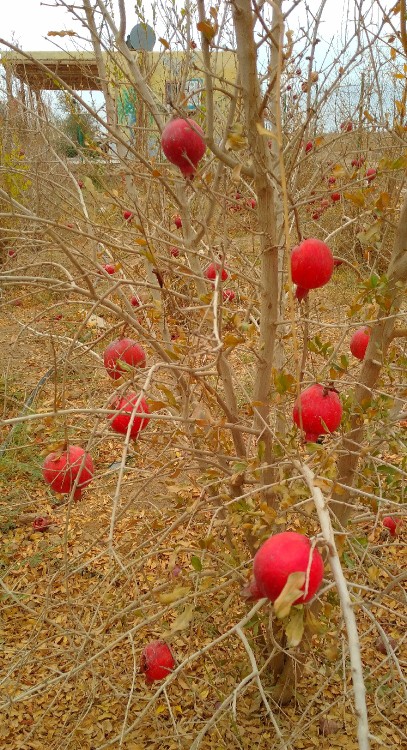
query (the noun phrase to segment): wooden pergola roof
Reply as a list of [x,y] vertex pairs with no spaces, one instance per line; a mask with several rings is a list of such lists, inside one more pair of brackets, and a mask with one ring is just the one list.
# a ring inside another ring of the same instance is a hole
[[51,52],[28,52],[24,54],[12,52],[6,52],[1,54],[1,63],[8,68],[22,81],[34,89],[51,90],[61,90],[61,84],[53,75],[57,75],[69,87],[76,90],[101,90],[101,82],[98,72],[95,58],[92,53],[76,52],[69,53]]

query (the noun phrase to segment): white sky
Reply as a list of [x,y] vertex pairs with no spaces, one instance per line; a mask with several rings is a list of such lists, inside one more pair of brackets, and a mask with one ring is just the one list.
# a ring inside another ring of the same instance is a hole
[[[40,0],[0,0],[0,37],[17,43],[26,50],[56,50],[61,47],[69,49],[75,47],[75,42],[66,38],[47,38],[47,31],[72,30],[80,33],[84,31],[78,22],[73,21],[68,11],[60,8],[49,7],[53,0],[45,0],[46,5],[42,5]],[[355,5],[354,0],[328,0],[324,13],[324,21],[321,31],[325,39],[332,36],[340,29],[343,16],[343,10],[348,8],[352,9]],[[126,0],[128,33],[137,20],[134,12],[135,0]],[[387,9],[394,5],[394,0],[383,0],[382,6]],[[309,6],[316,9],[319,5],[318,0],[310,0]],[[301,4],[296,18],[301,18]],[[287,0],[283,7],[288,8],[290,4]],[[146,0],[145,6],[151,6],[151,2]],[[366,9],[371,3],[365,0]],[[293,20],[288,24],[293,28]]]

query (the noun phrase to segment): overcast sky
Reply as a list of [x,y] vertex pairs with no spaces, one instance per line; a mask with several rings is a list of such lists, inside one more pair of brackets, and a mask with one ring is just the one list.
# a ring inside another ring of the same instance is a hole
[[[64,9],[49,7],[53,0],[45,0],[46,5],[42,5],[40,0],[0,0],[0,37],[17,42],[22,47],[26,50],[56,50],[60,47],[72,48],[76,45],[68,38],[47,38],[47,32],[58,30],[71,30],[84,33],[77,21],[73,21],[69,12]],[[357,4],[352,0],[328,0],[324,13],[324,20],[321,31],[325,39],[333,36],[340,29],[345,10],[351,9]],[[127,12],[127,33],[137,21],[134,9],[136,0],[125,0]],[[383,0],[381,4],[386,10],[395,4],[394,0]],[[316,0],[309,0],[308,6],[316,10],[319,4]],[[301,7],[305,2],[300,4],[296,18],[298,24],[301,17]],[[294,15],[288,24],[295,30]],[[145,7],[151,7],[151,2],[146,0]],[[283,7],[288,8],[290,4],[288,0]],[[370,3],[365,0],[366,9]],[[158,29],[158,35],[163,32]]]

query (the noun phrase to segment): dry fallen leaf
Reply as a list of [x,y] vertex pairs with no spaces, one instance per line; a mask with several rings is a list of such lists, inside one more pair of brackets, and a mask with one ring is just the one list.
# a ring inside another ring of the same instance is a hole
[[302,596],[304,592],[301,589],[305,582],[306,578],[306,574],[303,572],[294,572],[288,576],[287,581],[281,593],[274,603],[274,610],[276,615],[279,619],[283,619],[289,615],[291,607],[296,600]]

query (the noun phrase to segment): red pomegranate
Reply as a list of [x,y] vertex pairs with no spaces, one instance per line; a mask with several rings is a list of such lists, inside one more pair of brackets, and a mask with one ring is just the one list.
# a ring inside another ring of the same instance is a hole
[[105,264],[101,267],[110,275],[113,275],[116,271],[116,269],[114,265],[110,264]]
[[308,289],[304,289],[303,287],[297,286],[295,292],[295,298],[300,301],[304,299],[308,295],[309,291]]
[[390,516],[387,516],[383,518],[382,524],[383,522],[383,527],[387,528],[391,536],[393,537],[397,536],[399,529],[402,524],[402,519],[398,518],[396,519]]
[[341,197],[340,193],[338,192],[334,192],[331,194],[331,198],[332,202],[336,202],[340,201]]
[[259,588],[253,575],[248,582],[241,588],[240,593],[242,598],[249,602],[255,602],[264,597]]
[[350,350],[353,355],[360,360],[364,359],[367,347],[369,342],[370,336],[370,330],[366,326],[355,331],[351,338],[350,343]]
[[361,156],[362,157],[354,159],[351,161],[351,165],[355,167],[360,168],[365,162],[365,157]]
[[284,587],[290,574],[297,572],[307,573],[309,568],[309,577],[302,588],[305,593],[293,603],[298,604],[307,602],[314,597],[323,580],[324,568],[322,557],[316,548],[312,549],[311,541],[306,535],[289,531],[273,535],[262,545],[254,557],[253,566],[254,577],[258,588],[262,595],[268,598],[273,602],[277,599]]
[[[116,399],[112,405],[113,409],[120,413],[110,418],[111,427],[115,432],[126,435],[134,408],[140,397],[140,400],[136,409],[136,414],[139,413],[149,414],[149,409],[148,404],[144,398],[133,392],[129,392],[126,396]],[[149,421],[149,417],[141,417],[135,416],[132,422],[130,434],[132,438],[136,439],[140,431],[146,428]]]
[[33,531],[45,531],[53,524],[52,519],[47,516],[42,517],[38,515],[33,521],[32,525]]
[[309,442],[315,442],[320,435],[334,432],[339,427],[342,416],[342,406],[337,392],[334,390],[319,384],[314,384],[304,390],[296,400],[293,411],[293,419],[296,425],[305,432],[305,440]]
[[312,141],[308,141],[305,145],[304,149],[305,151],[305,153],[309,153],[313,148],[313,144]]
[[235,294],[234,290],[230,289],[227,289],[223,290],[223,300],[226,301],[232,301],[234,298],[235,300]]
[[372,180],[374,180],[377,175],[377,170],[374,168],[369,168],[365,173],[365,177],[369,184]]
[[175,660],[169,647],[165,641],[161,640],[156,640],[149,643],[142,651],[141,658],[140,671],[145,675],[147,683],[151,683],[155,681],[165,679],[175,666]]
[[51,453],[45,458],[42,469],[43,477],[46,483],[57,493],[66,494],[70,493],[78,476],[78,482],[77,487],[74,493],[74,499],[79,500],[81,496],[81,492],[92,480],[94,473],[94,466],[91,456],[84,449],[79,446],[69,446],[66,450]]
[[202,158],[206,150],[206,146],[204,140],[204,133],[200,126],[192,119],[175,118],[166,125],[162,133],[161,140],[161,145],[164,153],[169,161],[179,167],[184,176],[189,176],[194,175],[198,163]]
[[306,289],[312,289],[324,286],[331,278],[334,266],[333,256],[329,247],[323,242],[317,239],[311,238],[303,241],[291,251],[291,269],[292,279],[294,283]]
[[220,270],[221,272],[221,280],[224,281],[228,278],[228,273],[225,268],[222,268],[221,264],[210,263],[204,273],[205,277],[210,280],[214,281]]
[[122,215],[123,215],[123,219],[127,222],[131,222],[134,217],[134,215],[132,211],[128,210],[123,210]]
[[132,339],[129,338],[115,339],[106,349],[104,353],[104,364],[108,374],[112,379],[116,380],[126,373],[126,369],[120,364],[123,363],[132,367],[145,367],[146,361],[146,355],[144,349]]

